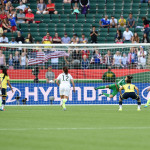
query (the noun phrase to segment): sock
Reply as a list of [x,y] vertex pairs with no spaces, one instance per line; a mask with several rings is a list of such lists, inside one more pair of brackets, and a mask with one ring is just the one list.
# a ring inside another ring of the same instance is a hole
[[2,109],[4,109],[4,106],[6,105],[2,104]]
[[141,105],[138,105],[138,109],[141,109]]
[[122,105],[119,105],[119,108],[122,109]]
[[150,103],[150,98],[149,98],[146,104],[147,107]]
[[61,99],[60,104],[61,106],[63,103],[63,99]]
[[107,97],[110,97],[110,94],[105,93],[101,93]]
[[105,86],[100,86],[96,88],[94,89],[105,89],[107,87]]
[[122,101],[119,101],[119,108],[122,109]]
[[138,102],[138,109],[141,109],[141,102]]
[[67,102],[67,99],[63,99],[63,109],[67,108],[66,107],[65,103]]

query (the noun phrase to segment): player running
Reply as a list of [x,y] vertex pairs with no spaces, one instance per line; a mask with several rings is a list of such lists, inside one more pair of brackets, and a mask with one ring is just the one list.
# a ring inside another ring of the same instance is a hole
[[107,97],[112,98],[116,95],[117,95],[118,91],[119,93],[119,88],[125,84],[126,84],[125,81],[125,79],[122,79],[117,83],[104,86],[100,86],[96,88],[95,89],[95,90],[100,89],[104,89],[108,88],[112,90],[113,92],[110,94],[105,93],[99,94],[99,96],[104,95]]
[[[131,79],[134,77],[131,76],[127,76],[129,77],[125,77],[127,78],[125,79],[127,84],[126,84],[121,87],[120,86],[119,93],[120,91],[119,106],[119,111],[122,111],[122,100],[125,99],[131,98],[135,100],[137,100],[137,102],[138,106],[137,111],[141,111],[141,101],[139,95],[139,89],[133,84],[131,84]],[[122,95],[122,90],[126,90],[125,91]],[[137,93],[136,95],[135,91],[136,89]]]
[[7,73],[7,69],[5,68],[3,68],[2,71],[1,75],[0,73],[1,86],[2,100],[2,105],[0,107],[0,111],[4,111],[5,110],[4,107],[6,102],[7,92],[7,82],[9,86],[11,89],[13,94],[13,90],[11,85],[9,81],[10,79]]
[[[150,102],[150,98],[148,98],[146,105],[143,107],[146,108],[149,106]],[[147,91],[150,91],[150,88],[148,88]]]
[[59,86],[59,90],[61,99],[60,105],[62,106],[65,111],[66,109],[65,103],[67,102],[67,101],[69,97],[70,91],[71,86],[70,83],[71,82],[73,86],[73,90],[75,93],[75,87],[74,82],[72,76],[68,73],[68,69],[65,65],[65,67],[63,67],[63,73],[60,74],[57,78],[56,84]]

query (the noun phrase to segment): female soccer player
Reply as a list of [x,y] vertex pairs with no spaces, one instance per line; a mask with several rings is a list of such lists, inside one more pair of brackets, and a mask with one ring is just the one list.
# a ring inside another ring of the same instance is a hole
[[[143,107],[146,108],[149,106],[150,102],[150,98],[148,98],[146,105]],[[150,91],[150,88],[148,88],[147,91]]]
[[[119,93],[120,91],[119,106],[119,111],[122,111],[122,100],[125,99],[131,98],[137,100],[138,107],[137,110],[138,111],[142,110],[141,109],[141,101],[139,95],[139,89],[133,84],[131,84],[131,79],[134,77],[130,76],[127,76],[125,79],[127,84],[126,84],[121,87],[120,86]],[[125,91],[122,95],[122,90],[126,90]],[[135,91],[136,89],[137,93],[136,95]]]
[[95,88],[95,90],[100,89],[104,89],[108,88],[114,91],[110,94],[104,93],[103,93],[98,96],[105,95],[106,97],[113,98],[116,94],[117,96],[118,91],[119,93],[119,88],[125,84],[126,84],[125,81],[125,79],[123,79],[118,82],[118,83],[104,86],[102,86]]
[[10,80],[8,74],[7,75],[7,70],[8,69],[4,68],[3,67],[2,72],[0,75],[1,85],[2,100],[2,105],[0,109],[2,111],[6,110],[4,108],[6,102],[7,92],[7,82],[8,84],[11,89],[13,94],[13,90],[11,85],[9,81]]
[[56,84],[59,86],[59,90],[61,99],[61,103],[59,104],[64,108],[62,109],[66,110],[66,108],[65,104],[67,101],[69,97],[70,91],[71,86],[70,83],[71,82],[73,86],[73,90],[75,93],[75,87],[74,82],[72,76],[68,73],[68,69],[65,65],[65,67],[63,67],[63,73],[60,74],[57,78]]

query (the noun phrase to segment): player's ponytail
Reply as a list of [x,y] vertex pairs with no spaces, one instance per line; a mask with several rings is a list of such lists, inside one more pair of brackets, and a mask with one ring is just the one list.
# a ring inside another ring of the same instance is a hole
[[5,76],[9,75],[7,73],[7,69],[5,68],[3,68],[2,71],[4,75],[3,78],[4,80]]
[[64,73],[67,75],[68,73],[68,69],[65,65],[63,68]]

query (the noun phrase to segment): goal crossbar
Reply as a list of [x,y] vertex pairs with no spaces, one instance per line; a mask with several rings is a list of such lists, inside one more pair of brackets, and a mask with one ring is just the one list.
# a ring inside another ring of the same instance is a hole
[[120,44],[109,44],[111,43],[107,44],[7,44],[1,43],[0,46],[5,47],[37,47],[35,46],[44,47],[42,46],[46,47],[44,46],[59,47],[65,47],[63,46],[70,47],[75,47],[73,46],[78,47],[86,47],[84,46],[89,47],[119,47],[117,48],[124,47],[130,47],[134,46],[132,47],[146,46],[150,46],[150,43],[136,43],[132,44],[134,43]]

